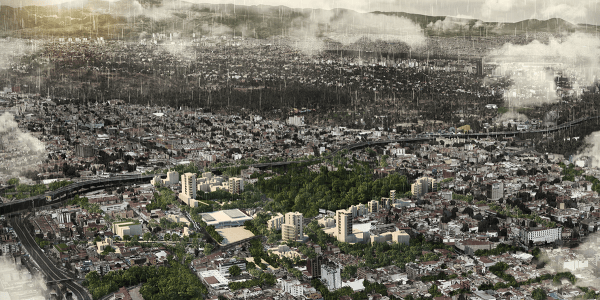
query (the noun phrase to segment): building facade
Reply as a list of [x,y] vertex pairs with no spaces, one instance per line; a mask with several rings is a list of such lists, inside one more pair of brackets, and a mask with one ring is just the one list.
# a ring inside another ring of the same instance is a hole
[[368,202],[369,211],[370,213],[374,213],[378,212],[379,208],[379,204],[376,200],[372,200]]
[[562,227],[553,228],[539,227],[534,228],[522,228],[519,232],[519,238],[523,244],[528,245],[530,240],[535,243],[540,242],[546,242],[551,243],[562,239]]
[[503,198],[503,193],[504,189],[503,187],[503,183],[499,181],[495,181],[487,184],[487,196],[489,200],[498,200],[502,198]]
[[353,233],[352,226],[352,213],[345,210],[337,210],[336,213],[336,231],[337,239],[342,242],[346,242],[348,237]]
[[267,227],[270,231],[272,229],[277,230],[281,230],[285,220],[284,215],[280,214],[282,213],[276,213],[278,214],[274,216],[269,220],[267,222]]
[[303,217],[302,213],[296,212],[290,212],[285,214],[285,224],[282,225],[282,240],[298,240],[302,238],[303,234]]
[[229,192],[232,194],[239,194],[244,191],[244,179],[240,177],[231,177],[233,178],[229,178],[228,185]]
[[323,264],[321,267],[321,280],[327,287],[331,291],[341,288],[341,269],[337,266],[333,265],[329,265]]
[[411,192],[415,197],[419,197],[425,194],[430,192],[437,191],[437,183],[435,178],[426,177],[422,177],[418,179],[417,178],[416,182],[411,185]]
[[195,200],[196,196],[196,190],[197,186],[196,181],[196,174],[190,173],[186,173],[181,175],[181,179],[182,191],[179,195],[180,199],[189,206],[194,207],[197,205],[197,201]]

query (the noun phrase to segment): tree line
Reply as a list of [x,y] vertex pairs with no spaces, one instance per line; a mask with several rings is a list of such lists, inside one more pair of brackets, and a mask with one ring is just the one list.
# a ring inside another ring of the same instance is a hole
[[90,292],[94,299],[98,299],[110,293],[115,292],[122,286],[130,286],[142,283],[140,292],[145,299],[155,300],[162,299],[202,299],[209,292],[196,275],[190,272],[186,266],[172,259],[169,258],[167,266],[133,266],[126,270],[112,271],[103,276],[94,271],[87,274],[83,284]]

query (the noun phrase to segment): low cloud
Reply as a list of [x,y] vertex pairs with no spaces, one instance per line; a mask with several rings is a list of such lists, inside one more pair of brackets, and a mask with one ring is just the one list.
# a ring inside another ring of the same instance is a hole
[[585,147],[575,156],[575,160],[582,159],[589,159],[590,163],[591,163],[591,167],[595,167],[600,168],[600,131],[597,131],[586,137],[584,141]]
[[18,127],[18,123],[14,121],[14,117],[10,112],[5,112],[0,118],[0,151],[3,155],[3,160],[0,168],[0,172],[12,175],[18,175],[26,171],[37,168],[40,163],[45,159],[46,155],[45,144],[31,134],[23,131]]
[[12,260],[12,256],[8,255],[6,256],[0,256],[0,276],[0,290],[9,293],[10,299],[19,300],[45,298],[45,294],[46,286],[42,278],[38,276],[32,276],[27,269],[16,264]]
[[591,34],[575,33],[561,40],[552,39],[546,44],[534,41],[526,45],[505,44],[502,48],[492,52],[485,60],[489,63],[496,64],[496,74],[509,77],[514,83],[504,94],[504,100],[510,106],[538,106],[542,104],[558,101],[557,89],[555,78],[559,75],[568,78],[572,78],[571,86],[564,89],[558,89],[559,94],[579,95],[581,92],[580,88],[593,84],[594,80],[600,73],[598,55],[600,48],[600,40]]

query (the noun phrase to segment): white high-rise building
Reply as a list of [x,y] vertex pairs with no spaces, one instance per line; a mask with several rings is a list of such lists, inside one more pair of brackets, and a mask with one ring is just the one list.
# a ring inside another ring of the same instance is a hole
[[181,176],[182,191],[179,195],[179,198],[185,203],[190,206],[193,207],[197,206],[196,195],[197,184],[196,183],[196,174],[192,173],[186,173]]
[[244,191],[244,179],[240,177],[231,177],[233,178],[229,178],[228,185],[229,192],[232,194],[239,194]]
[[347,242],[348,236],[352,235],[353,231],[352,226],[352,219],[353,217],[351,212],[344,210],[337,210],[336,213],[336,233],[338,241]]
[[321,279],[330,291],[336,290],[340,288],[342,283],[341,280],[341,270],[338,266],[322,264],[321,269]]
[[437,183],[435,178],[426,177],[422,177],[418,179],[417,178],[416,182],[411,185],[411,192],[415,197],[419,197],[425,194],[430,192],[437,191]]
[[298,240],[302,239],[303,235],[303,217],[302,213],[298,212],[290,212],[285,214],[285,224],[282,225],[282,240]]

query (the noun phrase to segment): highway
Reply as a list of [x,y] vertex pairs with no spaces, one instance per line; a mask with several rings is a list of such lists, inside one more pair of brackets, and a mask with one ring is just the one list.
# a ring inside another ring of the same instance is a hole
[[26,228],[20,218],[12,218],[11,223],[22,244],[28,251],[31,257],[37,264],[46,276],[46,282],[62,282],[74,295],[79,300],[92,300],[85,288],[76,283],[59,269],[56,266],[42,251],[37,244],[32,236]]
[[[159,175],[164,176],[164,174],[155,174],[153,175],[120,175],[112,177],[79,182],[66,186],[45,194],[0,204],[0,215],[14,213],[18,211],[50,204],[59,203],[72,197],[76,194],[82,194],[91,191],[124,184],[138,182],[149,182],[154,176]],[[563,130],[590,120],[598,120],[600,116],[592,116],[578,119],[555,126],[550,128],[525,131],[510,131],[479,133],[461,134],[444,133],[428,134],[422,134],[415,137],[404,137],[399,139],[368,141],[346,145],[336,150],[331,152],[325,157],[308,160],[261,163],[250,165],[248,167],[262,168],[282,166],[299,163],[315,162],[325,158],[332,157],[341,151],[358,149],[363,147],[393,143],[417,142],[433,140],[437,138],[477,138],[507,136],[514,136],[527,133],[542,134]],[[223,167],[211,169],[215,171],[228,167]],[[46,197],[50,197],[50,201],[46,201]]]
[[[9,214],[34,207],[32,206],[39,207],[46,205],[59,203],[73,197],[77,194],[82,194],[96,190],[114,186],[119,186],[126,183],[149,183],[152,178],[158,175],[164,175],[162,174],[155,174],[151,175],[124,175],[78,182],[41,195],[30,197],[23,199],[0,204],[0,215]],[[46,197],[50,197],[50,201],[46,201]]]

